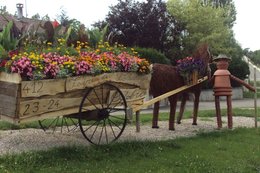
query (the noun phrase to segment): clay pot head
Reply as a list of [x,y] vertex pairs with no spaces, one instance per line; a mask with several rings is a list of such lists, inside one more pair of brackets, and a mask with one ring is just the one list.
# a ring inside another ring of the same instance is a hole
[[228,69],[229,63],[231,60],[231,58],[226,56],[227,55],[220,54],[222,55],[220,55],[212,60],[216,63],[217,69]]

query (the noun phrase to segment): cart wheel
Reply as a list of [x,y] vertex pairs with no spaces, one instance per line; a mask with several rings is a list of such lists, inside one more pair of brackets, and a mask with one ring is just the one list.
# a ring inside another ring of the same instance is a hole
[[127,107],[126,100],[120,89],[113,85],[109,84],[103,84],[94,88],[90,88],[84,96],[81,103],[79,111],[79,123],[80,129],[85,138],[91,143],[97,145],[104,144],[108,144],[118,139],[124,130],[126,125],[127,119],[126,111]]
[[77,130],[79,125],[78,120],[78,119],[73,118],[65,116],[59,116],[52,119],[48,119],[40,120],[38,121],[41,128],[46,132],[50,132],[54,133],[57,132],[64,133],[68,133],[73,132]]

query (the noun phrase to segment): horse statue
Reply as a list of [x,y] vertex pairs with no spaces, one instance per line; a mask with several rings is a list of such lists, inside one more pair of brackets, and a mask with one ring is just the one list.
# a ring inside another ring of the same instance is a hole
[[[163,64],[153,64],[152,75],[150,83],[150,93],[153,97],[157,97],[165,93],[183,86],[185,85],[184,79],[180,75],[176,66],[174,66]],[[176,123],[181,123],[181,121],[183,114],[187,98],[189,93],[193,93],[194,95],[193,121],[192,125],[197,125],[197,116],[199,104],[199,99],[201,91],[202,86],[203,85],[199,84],[194,86],[189,89],[174,95],[170,96],[168,99],[170,103],[169,127],[169,130],[175,130],[174,124],[175,120],[176,108],[178,99],[182,96],[180,110],[178,119]],[[209,67],[209,63],[213,60],[209,51],[209,46],[206,44],[201,44],[196,50],[193,54],[193,58],[200,58],[203,62],[204,66],[203,67],[203,76],[207,75],[210,79],[211,72]],[[158,124],[159,108],[159,101],[154,104],[153,113],[152,128],[159,128]]]

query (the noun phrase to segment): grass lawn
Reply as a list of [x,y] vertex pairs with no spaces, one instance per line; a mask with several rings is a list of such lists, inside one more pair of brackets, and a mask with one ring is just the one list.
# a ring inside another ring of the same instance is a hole
[[260,172],[260,130],[252,128],[251,129],[243,128],[232,130],[224,130],[207,133],[201,133],[195,137],[183,138],[172,140],[156,142],[131,142],[117,143],[106,146],[76,147],[70,147],[58,148],[47,151],[25,153],[18,155],[9,155],[0,157],[0,172],[41,172],[62,173],[66,172],[70,173],[103,172],[135,172],[139,173],[150,172],[154,172],[167,173],[172,172],[177,173],[190,172],[194,173],[211,172],[227,173],[234,172],[248,173],[253,172]]
[[[55,148],[47,151],[29,152],[13,155],[0,156],[0,172],[13,173],[47,172],[56,173],[96,173],[109,173],[126,172],[144,173],[148,172],[161,173],[183,173],[187,172],[198,173],[206,172],[227,173],[234,172],[243,173],[260,172],[260,129],[250,128],[240,128],[232,130],[221,130],[207,133],[203,132],[194,137],[182,138],[171,140],[155,142],[148,141],[142,142],[132,142],[115,143],[107,146],[73,147],[69,147]],[[37,122],[26,124],[19,126],[13,126],[4,122],[0,122],[0,129],[21,128],[33,127],[38,128]],[[233,109],[234,116],[253,116],[254,110],[246,109]],[[214,116],[214,110],[208,110],[199,112],[200,117],[206,118]],[[143,123],[151,123],[151,115],[147,114],[141,116]],[[168,120],[168,114],[160,114],[161,120]],[[189,118],[192,112],[186,112],[184,117]],[[221,112],[225,115],[225,109]],[[1,136],[0,138],[0,146],[1,144]]]

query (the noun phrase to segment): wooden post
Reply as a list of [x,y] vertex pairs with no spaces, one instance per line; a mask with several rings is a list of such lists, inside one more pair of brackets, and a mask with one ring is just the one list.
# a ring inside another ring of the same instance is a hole
[[256,67],[254,67],[254,86],[256,90],[254,96],[254,102],[255,116],[255,127],[256,129],[258,125],[257,124],[257,88],[256,73]]
[[140,132],[140,111],[136,111],[136,132]]

